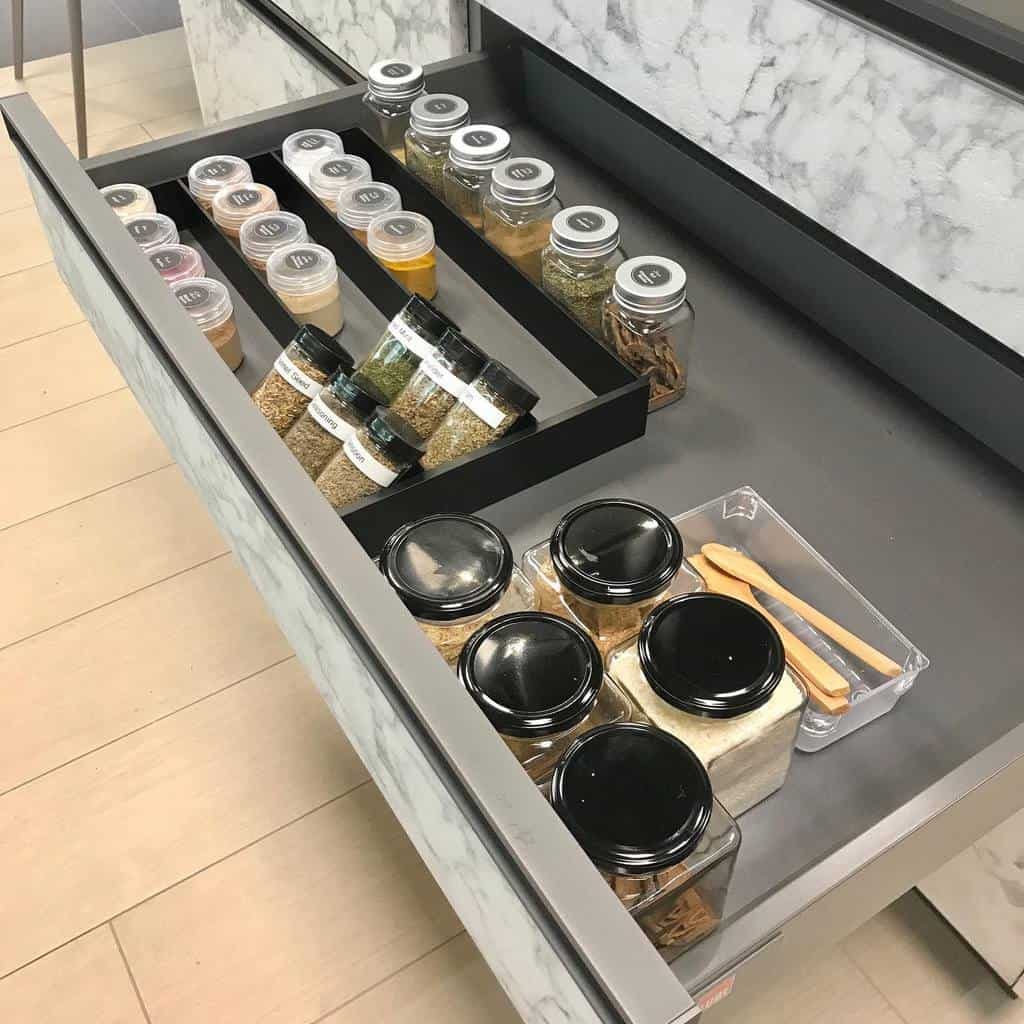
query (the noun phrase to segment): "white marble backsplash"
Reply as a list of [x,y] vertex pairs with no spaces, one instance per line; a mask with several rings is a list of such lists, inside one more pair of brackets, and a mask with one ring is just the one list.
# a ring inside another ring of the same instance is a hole
[[1020,353],[1024,353],[1024,105],[807,0],[483,0],[483,4]]

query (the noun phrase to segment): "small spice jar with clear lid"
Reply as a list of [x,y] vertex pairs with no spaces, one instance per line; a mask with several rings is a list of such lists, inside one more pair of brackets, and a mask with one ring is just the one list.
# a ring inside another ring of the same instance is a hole
[[150,262],[168,285],[182,281],[205,277],[205,265],[199,252],[190,246],[179,244],[170,244],[151,249],[147,254]]
[[190,167],[188,173],[189,190],[200,206],[207,210],[211,209],[213,199],[220,190],[229,185],[245,183],[253,180],[251,168],[247,161],[231,155],[216,155],[201,159]]
[[740,828],[714,796],[708,774],[695,754],[676,738],[646,724],[630,723],[604,726],[583,735],[566,752],[554,770],[550,790],[551,805],[649,939],[668,961],[713,933],[721,922],[729,883],[741,842]]
[[338,269],[333,253],[325,247],[308,241],[283,247],[271,254],[266,265],[267,282],[298,322],[312,324],[331,335],[337,334],[343,326],[343,316]]
[[424,92],[423,70],[420,65],[396,59],[387,59],[376,62],[367,71],[367,90],[362,99],[371,113],[377,138],[381,145],[400,161],[405,160],[404,145],[405,133],[408,128],[411,104]]
[[433,352],[425,356],[409,381],[392,403],[392,411],[406,422],[424,442],[430,437],[486,363],[486,356],[474,345],[455,330],[449,329],[442,337]]
[[436,252],[434,230],[430,220],[421,214],[401,211],[379,215],[371,222],[367,234],[367,249],[410,292],[416,293],[432,300],[437,294]]
[[533,592],[516,566],[508,541],[498,529],[480,518],[463,514],[435,514],[400,527],[386,542],[379,557],[380,570],[447,663],[454,667],[466,642],[479,628],[499,616],[533,608]]
[[674,595],[704,590],[704,582],[685,560],[682,538],[670,518],[647,504],[628,499],[597,499],[574,508],[561,519],[548,542],[537,545],[524,554],[523,569],[538,595],[538,608],[576,620],[594,639],[603,654],[637,635],[650,611]]
[[718,798],[737,817],[779,789],[786,779],[807,696],[786,669],[783,646],[777,632],[760,612],[730,597],[710,592],[676,597],[654,610],[645,622],[637,640],[612,653],[608,670],[653,723],[687,744],[707,767]]
[[464,392],[429,440],[421,465],[425,470],[434,468],[485,446],[503,436],[523,416],[533,409],[539,400],[538,394],[500,362],[493,360],[488,362]]
[[680,264],[664,257],[644,256],[627,260],[618,267],[611,294],[606,298],[603,311],[603,332],[606,345],[639,374],[648,378],[651,390],[649,408],[653,411],[681,398],[685,394],[694,333],[694,312],[686,296],[687,274]]
[[410,380],[424,358],[433,352],[444,333],[450,329],[457,329],[456,325],[422,297],[413,295],[398,314],[391,320],[375,347],[360,365],[353,377],[358,384],[375,388],[385,396],[386,401],[389,405]]
[[407,168],[418,177],[436,194],[440,196],[444,193],[443,173],[448,156],[451,136],[456,130],[469,123],[470,113],[468,102],[457,95],[440,93],[420,95],[411,106],[409,126],[405,136],[405,160]]
[[534,158],[516,157],[499,164],[492,170],[490,188],[483,201],[483,229],[486,238],[537,284],[541,283],[541,255],[550,238],[552,220],[561,207],[556,194],[555,171],[548,162]]
[[600,339],[603,335],[603,311],[605,300],[612,289],[617,268],[623,261],[624,255],[620,245],[618,218],[608,210],[593,206],[573,206],[561,211],[553,218],[549,243],[542,252],[542,286],[547,293],[566,309],[591,333]]
[[344,189],[370,181],[372,177],[370,165],[365,159],[357,156],[331,154],[316,161],[309,170],[309,188],[320,202],[332,212],[336,214],[339,195]]
[[109,206],[118,217],[122,219],[136,214],[151,213],[156,213],[156,206],[151,192],[144,187],[136,184],[125,183],[111,185],[101,189],[101,193]]
[[284,163],[295,176],[305,184],[309,184],[311,167],[324,156],[344,154],[344,148],[341,138],[337,133],[324,129],[304,129],[287,136],[282,145],[282,158]]
[[459,679],[534,781],[539,784],[546,783],[560,757],[578,737],[599,726],[631,720],[632,702],[605,673],[601,656],[591,638],[572,622],[546,613],[527,611],[503,615],[478,629],[467,642],[458,661]]
[[365,246],[367,242],[367,232],[372,220],[385,213],[402,209],[402,199],[396,188],[385,183],[371,181],[345,188],[339,193],[337,201],[337,219]]
[[125,227],[144,252],[148,253],[156,247],[179,243],[179,232],[173,220],[164,214],[156,213],[130,215],[122,220]]
[[422,451],[421,442],[405,423],[385,408],[380,408],[349,438],[316,479],[317,487],[335,509],[341,509],[360,499],[371,495],[391,485],[417,463]]
[[268,260],[273,253],[282,248],[307,241],[309,237],[304,220],[296,214],[284,211],[273,211],[252,216],[242,225],[239,235],[239,244],[243,255],[253,268],[265,274]]
[[270,371],[251,396],[253,401],[277,433],[283,437],[306,409],[310,401],[318,395],[331,376],[338,370],[349,374],[355,363],[346,350],[332,337],[317,327],[308,324],[302,326],[289,344],[276,359]]
[[459,129],[451,135],[448,156],[443,169],[444,199],[457,213],[479,231],[483,226],[483,199],[489,190],[492,169],[507,159],[511,148],[511,137],[505,129],[489,125],[469,125]]
[[238,239],[242,227],[248,219],[255,215],[279,209],[276,193],[268,186],[258,183],[249,182],[225,187],[218,192],[213,199],[212,210],[214,221],[227,236]]
[[310,402],[306,409],[284,437],[286,444],[309,475],[315,479],[346,441],[383,402],[383,397],[373,389],[357,384],[346,374],[339,370]]
[[235,371],[244,359],[233,313],[233,304],[226,287],[219,281],[207,278],[197,278],[177,282],[171,285],[172,292],[230,369]]

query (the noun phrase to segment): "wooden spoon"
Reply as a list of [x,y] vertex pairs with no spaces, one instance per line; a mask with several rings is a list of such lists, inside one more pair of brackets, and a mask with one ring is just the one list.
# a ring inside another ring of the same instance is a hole
[[762,613],[777,631],[782,641],[787,661],[796,670],[807,686],[812,701],[829,714],[838,715],[849,710],[849,683],[758,603],[749,585],[719,570],[703,555],[689,556],[689,562],[702,577],[711,591],[733,597]]
[[771,577],[763,567],[743,553],[718,543],[709,543],[702,546],[702,553],[721,570],[780,600],[810,623],[840,644],[866,664],[889,677],[896,677],[903,672],[902,667],[885,655],[818,610],[787,590]]

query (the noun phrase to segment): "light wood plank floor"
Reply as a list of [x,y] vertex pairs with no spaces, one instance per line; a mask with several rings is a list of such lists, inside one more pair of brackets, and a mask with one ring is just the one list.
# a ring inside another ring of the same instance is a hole
[[[0,139],[0,538],[0,873],[4,924],[0,931],[0,1020],[7,1024],[434,1024],[511,1024],[518,1019],[235,562],[57,277],[11,145]],[[972,1021],[1024,1024],[1024,1013],[925,904],[911,894],[867,924],[808,973],[798,966],[762,999],[757,1019],[768,1024],[956,1024]],[[178,30],[89,50],[88,77],[93,153],[179,132],[200,122],[182,32]],[[74,135],[68,59],[51,58],[29,65],[26,85],[68,142]],[[0,92],[16,91],[9,69],[0,69]]]

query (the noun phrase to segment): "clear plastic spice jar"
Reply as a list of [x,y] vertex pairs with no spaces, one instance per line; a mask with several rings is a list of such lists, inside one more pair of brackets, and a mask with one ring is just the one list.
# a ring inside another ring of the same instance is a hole
[[682,538],[669,518],[646,504],[628,499],[600,499],[580,505],[563,516],[548,542],[536,545],[524,554],[523,571],[537,592],[539,609],[571,618],[591,634],[603,654],[638,634],[649,612],[674,595],[705,590],[702,578],[685,562]]
[[437,514],[401,526],[386,542],[378,559],[381,571],[444,659],[454,667],[466,642],[479,628],[499,616],[533,608],[533,592],[516,566],[508,541],[498,529],[480,518],[463,514]]
[[434,230],[430,220],[421,214],[399,211],[380,215],[371,222],[367,234],[367,247],[373,256],[410,292],[416,293],[433,300],[437,292],[436,252]]
[[434,468],[490,444],[507,433],[516,422],[533,408],[539,400],[538,394],[500,362],[492,360],[488,362],[464,392],[429,440],[421,465],[425,469]]
[[119,218],[123,219],[136,214],[151,213],[156,213],[156,206],[151,192],[143,186],[128,183],[111,185],[101,189],[101,193],[109,206]]
[[337,213],[337,204],[340,193],[345,189],[371,180],[372,174],[369,163],[361,157],[349,155],[336,155],[332,154],[321,158],[314,163],[309,171],[309,187],[318,200],[333,213]]
[[627,696],[604,672],[602,657],[590,637],[574,623],[546,613],[528,611],[503,615],[479,629],[467,642],[458,661],[459,679],[534,781],[541,785],[548,780],[558,760],[576,738],[599,726],[631,720],[632,706]]
[[637,640],[612,653],[608,670],[654,724],[686,743],[707,767],[718,799],[737,817],[782,787],[787,775],[807,695],[787,671],[781,638],[763,615],[731,597],[706,592],[674,598],[653,611],[644,624]]
[[275,361],[270,371],[252,395],[253,401],[277,433],[283,437],[306,409],[310,401],[318,395],[331,376],[338,370],[349,374],[355,364],[347,351],[333,338],[315,326],[303,325]]
[[233,312],[233,304],[226,287],[219,281],[208,278],[197,278],[177,282],[171,285],[172,292],[230,369],[235,371],[244,359]]
[[147,254],[150,262],[166,283],[171,284],[205,276],[205,265],[199,252],[190,246],[179,244],[171,244],[150,249]]
[[646,724],[628,723],[601,727],[584,735],[571,746],[554,769],[550,792],[552,806],[640,927],[668,961],[714,932],[722,919],[728,887],[741,842],[740,828],[715,798],[706,770],[689,747],[670,735]]
[[274,252],[287,246],[304,242],[308,240],[307,228],[302,218],[293,213],[282,211],[273,211],[252,216],[242,225],[239,235],[239,244],[243,255],[253,268],[262,273],[266,272],[267,261]]
[[449,329],[442,337],[433,352],[425,356],[409,381],[392,403],[392,411],[403,419],[424,442],[431,436],[486,362],[486,356],[474,345],[455,330]]
[[624,254],[620,245],[618,218],[608,210],[593,206],[573,206],[561,211],[553,218],[549,243],[542,252],[542,286],[546,292],[573,315],[591,333],[600,339],[603,335],[603,311],[605,300],[612,289],[617,268],[623,262]]
[[687,275],[682,266],[673,260],[656,256],[629,259],[618,267],[612,291],[605,301],[603,313],[603,332],[606,345],[639,374],[649,379],[651,388],[649,408],[653,411],[682,397],[685,392],[694,334],[694,311],[686,297]]
[[315,479],[349,437],[361,426],[383,401],[383,397],[377,391],[357,385],[347,374],[339,370],[310,402],[306,409],[284,437],[286,444],[309,475]]
[[450,139],[454,131],[469,123],[470,112],[468,103],[461,97],[444,93],[422,95],[413,102],[410,112],[410,121],[405,137],[405,161],[408,168],[439,196],[444,192],[443,172],[448,156]]
[[297,322],[312,324],[331,335],[337,334],[343,326],[343,316],[338,269],[333,253],[325,247],[308,241],[279,248],[269,256],[266,266],[267,281]]
[[156,247],[179,243],[179,232],[173,220],[164,214],[156,213],[130,215],[122,220],[125,227],[144,252],[148,253]]
[[189,192],[204,209],[210,210],[215,195],[226,186],[253,181],[252,171],[248,162],[238,157],[227,155],[216,155],[201,159],[190,167],[188,173]]
[[552,219],[562,206],[556,196],[555,171],[547,161],[526,157],[516,157],[499,164],[492,170],[490,188],[483,201],[483,229],[486,238],[537,284],[541,283],[541,254],[549,242]]
[[396,59],[387,59],[376,62],[367,71],[367,90],[362,99],[371,113],[376,136],[381,145],[400,161],[404,161],[404,138],[409,122],[410,108],[414,100],[425,92],[423,70],[420,65]]
[[328,155],[339,155],[344,153],[344,147],[340,136],[335,132],[324,129],[304,129],[291,134],[284,141],[282,147],[282,158],[284,163],[295,176],[305,184],[309,184],[311,167],[319,160]]
[[243,226],[248,219],[255,215],[279,209],[276,194],[270,187],[262,184],[249,182],[242,184],[228,186],[219,191],[213,199],[212,210],[214,221],[228,237],[237,239]]
[[458,129],[451,136],[448,156],[443,169],[444,198],[456,213],[478,230],[483,228],[483,199],[489,190],[492,169],[507,159],[511,148],[511,137],[505,129],[489,125],[469,125]]
[[401,196],[393,186],[384,183],[372,181],[344,188],[339,194],[337,201],[337,219],[365,246],[367,242],[367,231],[372,221],[381,214],[402,209]]
[[393,416],[389,410],[381,408],[343,444],[342,449],[335,455],[316,479],[317,487],[335,509],[340,509],[389,486],[416,464],[422,451],[419,440],[400,418]]
[[432,353],[444,333],[450,328],[457,329],[455,324],[426,300],[414,294],[399,313],[391,320],[374,349],[360,365],[354,376],[357,383],[375,388],[384,396],[389,405],[410,380],[424,357]]

